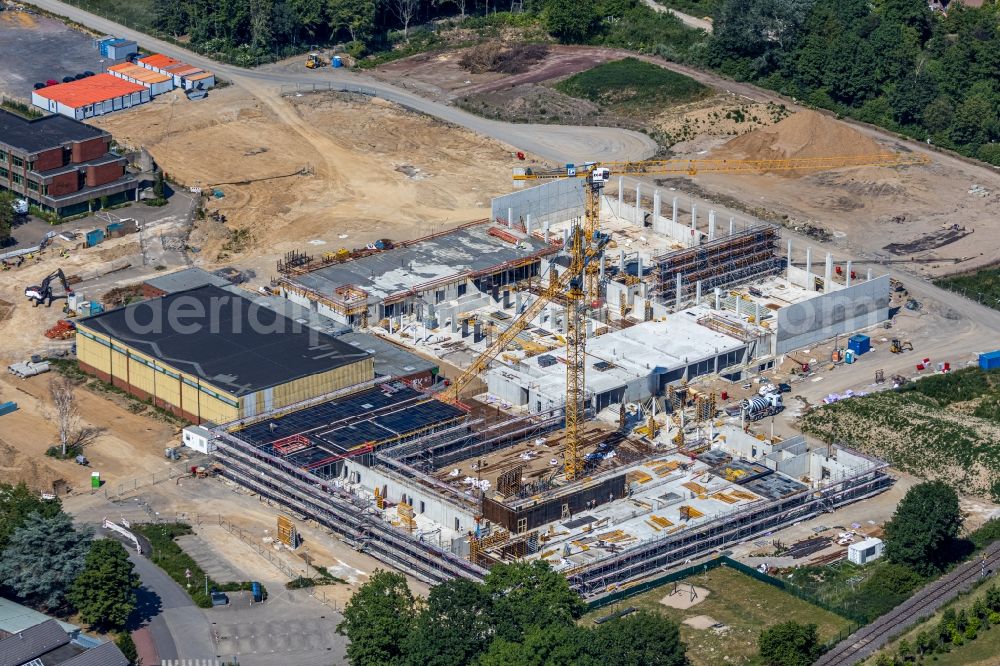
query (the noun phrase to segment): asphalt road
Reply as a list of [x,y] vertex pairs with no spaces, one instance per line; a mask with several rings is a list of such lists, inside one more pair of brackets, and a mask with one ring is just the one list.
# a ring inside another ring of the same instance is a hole
[[501,141],[540,159],[561,163],[594,160],[635,160],[650,158],[657,150],[656,142],[642,133],[616,128],[513,124],[485,119],[450,106],[428,100],[362,74],[342,69],[325,68],[320,71],[291,72],[272,65],[250,70],[223,64],[182,48],[154,38],[68,4],[54,0],[32,0],[31,4],[101,32],[135,40],[144,47],[210,70],[239,86],[252,90],[255,84],[268,86],[278,92],[281,85],[328,83],[364,86],[379,97]]

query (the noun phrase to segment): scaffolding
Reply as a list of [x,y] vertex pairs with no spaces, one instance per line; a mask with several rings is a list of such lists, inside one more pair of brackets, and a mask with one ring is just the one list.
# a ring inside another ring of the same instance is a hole
[[665,304],[674,305],[694,297],[700,281],[702,293],[706,290],[750,281],[779,273],[785,264],[777,254],[779,235],[777,228],[769,225],[759,225],[733,234],[724,238],[706,242],[696,247],[664,253],[653,258],[653,275],[652,294]]

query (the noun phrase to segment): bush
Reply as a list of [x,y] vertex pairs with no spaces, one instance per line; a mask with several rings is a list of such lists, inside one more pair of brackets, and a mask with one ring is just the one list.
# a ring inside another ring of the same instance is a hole
[[[183,523],[135,525],[132,529],[148,539],[152,547],[151,560],[167,573],[173,580],[186,589],[188,593],[198,606],[208,608],[212,606],[211,598],[205,591],[207,575],[187,553],[174,541],[176,537],[193,533],[191,526]],[[208,579],[208,589],[217,589],[218,585],[213,580]],[[189,580],[185,575],[187,570],[192,574]],[[192,587],[186,587],[190,583]]]

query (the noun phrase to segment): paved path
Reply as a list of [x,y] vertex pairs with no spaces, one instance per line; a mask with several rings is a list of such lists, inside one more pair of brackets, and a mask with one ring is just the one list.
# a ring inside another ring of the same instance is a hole
[[101,32],[135,40],[144,47],[213,71],[236,84],[257,94],[257,88],[264,85],[272,92],[280,91],[280,85],[325,83],[362,85],[379,97],[498,140],[543,159],[559,163],[593,160],[636,160],[650,157],[658,150],[655,141],[640,132],[615,128],[539,125],[506,123],[482,118],[453,107],[426,99],[360,73],[327,67],[321,72],[307,71],[291,72],[268,66],[250,70],[223,64],[182,48],[154,38],[58,0],[32,0],[31,4]]
[[654,0],[643,0],[644,4],[654,11],[662,13],[669,13],[678,18],[681,22],[690,27],[703,30],[708,33],[713,33],[713,26],[712,22],[679,11],[674,9],[665,7]]

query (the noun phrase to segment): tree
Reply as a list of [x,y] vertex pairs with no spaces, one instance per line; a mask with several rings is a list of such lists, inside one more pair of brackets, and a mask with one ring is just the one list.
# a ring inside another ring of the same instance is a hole
[[137,602],[135,590],[139,584],[139,577],[134,572],[134,567],[122,545],[114,540],[104,539],[93,542],[85,559],[84,569],[74,581],[67,596],[69,600],[80,612],[84,622],[104,628],[120,629],[124,627]]
[[165,198],[165,179],[162,170],[158,170],[156,173],[153,189],[154,198],[161,199]]
[[377,569],[352,597],[345,607],[342,620],[336,631],[348,638],[347,657],[354,666],[388,666],[401,663],[403,642],[411,631],[415,615],[415,600],[402,574]]
[[488,644],[492,634],[490,622],[491,601],[482,584],[460,579],[439,584],[431,589],[425,609],[417,616],[412,631],[404,642],[405,663],[414,666],[447,666],[470,663]]
[[589,651],[589,631],[574,624],[530,628],[520,643],[500,638],[494,639],[486,652],[477,662],[478,666],[558,666],[571,664],[575,666],[600,666],[605,663],[595,659]]
[[51,609],[59,608],[64,602],[67,590],[83,568],[91,539],[90,531],[79,531],[75,529],[69,516],[61,512],[51,517],[44,517],[37,513],[30,514],[22,525],[11,534],[7,546],[0,556],[0,579],[21,598],[33,603],[39,603]]
[[374,0],[329,0],[330,26],[333,31],[346,30],[354,42],[362,41],[370,37],[375,28],[376,6]]
[[130,631],[123,631],[118,637],[115,643],[132,666],[141,666],[136,647]]
[[594,4],[590,2],[579,2],[575,0],[548,0],[545,9],[545,23],[547,31],[564,43],[579,43],[587,40],[593,34],[597,21],[597,16]]
[[660,666],[687,666],[689,662],[685,653],[685,645],[680,639],[678,624],[659,614],[646,611],[641,611],[632,615],[603,624],[590,632],[590,653],[603,664],[612,664],[616,666],[645,666],[649,664],[656,664]]
[[543,628],[554,625],[569,625],[582,614],[586,606],[577,593],[570,589],[566,577],[551,570],[546,562],[537,561],[495,565],[484,579],[485,590],[492,600],[492,613],[495,635],[513,642],[520,642],[528,628],[534,626]]
[[822,647],[819,642],[817,632],[817,624],[803,624],[793,621],[787,621],[773,626],[761,632],[758,641],[758,645],[761,661],[767,666],[809,666],[819,657],[822,651]]
[[61,375],[52,378],[49,385],[50,393],[53,403],[55,420],[59,433],[62,455],[66,458],[69,439],[77,426],[78,418],[77,403],[75,393],[75,385],[71,379]]
[[0,247],[11,235],[15,215],[13,206],[16,199],[13,193],[6,191],[0,191]]
[[44,518],[50,518],[61,513],[61,502],[57,499],[46,500],[39,498],[39,494],[29,489],[25,483],[22,482],[16,486],[0,483],[0,553],[6,548],[11,534],[25,523],[29,515],[36,514]]
[[403,32],[404,40],[408,38],[408,29],[410,24],[416,13],[419,6],[419,0],[389,0],[389,6],[390,10],[403,25]]
[[942,481],[929,481],[913,486],[899,503],[892,518],[885,526],[885,554],[889,561],[907,566],[924,575],[930,575],[942,569],[949,559],[949,551],[963,523],[956,492]]

